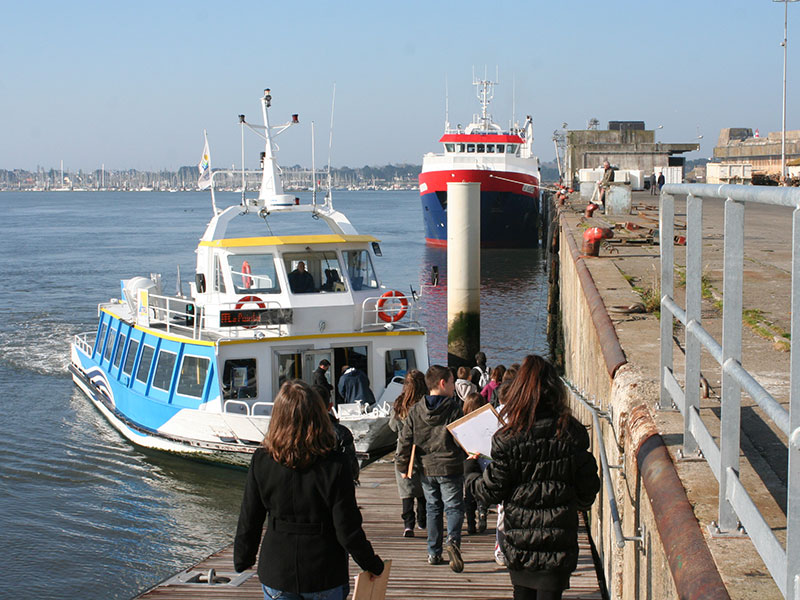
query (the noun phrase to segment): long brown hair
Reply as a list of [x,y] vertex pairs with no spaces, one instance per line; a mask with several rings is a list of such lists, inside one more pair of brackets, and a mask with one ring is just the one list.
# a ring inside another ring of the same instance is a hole
[[300,380],[291,380],[284,383],[275,399],[268,431],[262,444],[275,461],[289,468],[302,469],[313,463],[317,458],[325,455],[336,447],[336,439],[335,432],[324,402],[317,393],[306,383]]
[[401,420],[406,418],[411,407],[419,401],[427,393],[428,389],[425,382],[425,377],[422,372],[416,369],[412,369],[406,375],[404,380],[403,389],[401,393],[394,402],[394,408],[395,416]]
[[557,421],[557,429],[559,437],[564,429],[571,413],[566,401],[565,389],[555,368],[541,356],[527,355],[515,378],[509,383],[504,395],[504,406],[500,414],[507,424],[501,430],[512,433],[520,433],[530,431],[534,424],[537,416],[547,413],[551,414]]

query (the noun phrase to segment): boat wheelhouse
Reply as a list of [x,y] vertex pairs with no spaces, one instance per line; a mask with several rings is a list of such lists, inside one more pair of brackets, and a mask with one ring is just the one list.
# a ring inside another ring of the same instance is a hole
[[[426,333],[419,323],[416,299],[383,287],[375,266],[382,253],[377,238],[359,234],[343,214],[334,209],[329,192],[322,203],[304,203],[283,192],[271,138],[298,121],[271,128],[267,115],[272,100],[268,89],[262,99],[266,143],[259,195],[224,209],[217,208],[214,187],[216,178],[226,172],[214,171],[211,177],[213,215],[197,247],[196,273],[188,294],[164,295],[159,275],[122,280],[121,297],[99,305],[99,323],[96,331],[76,336],[71,349],[71,371],[75,382],[116,428],[129,440],[142,446],[235,463],[246,462],[267,431],[274,397],[285,380],[300,379],[312,383],[315,370],[324,358],[332,367],[324,374],[334,389],[345,364],[365,372],[377,403],[362,401],[338,405],[339,420],[353,431],[357,451],[364,457],[392,447],[396,439],[387,425],[391,404],[399,393],[406,370],[428,368]],[[228,225],[235,219],[269,220],[271,229],[291,215],[327,224],[328,232],[314,234],[227,237]]]
[[453,182],[468,182],[481,183],[481,246],[486,247],[538,247],[539,224],[540,176],[539,162],[532,149],[533,135],[533,121],[529,115],[522,127],[515,126],[506,132],[492,120],[487,108],[493,97],[494,82],[475,79],[482,110],[464,130],[460,125],[453,130],[447,122],[444,135],[439,139],[443,149],[442,154],[429,153],[425,155],[419,180],[426,240],[429,245],[447,246],[447,184]]

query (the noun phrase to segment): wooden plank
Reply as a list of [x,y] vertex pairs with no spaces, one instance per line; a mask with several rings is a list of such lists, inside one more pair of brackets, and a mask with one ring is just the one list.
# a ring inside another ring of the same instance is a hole
[[[425,531],[417,530],[414,538],[402,538],[401,504],[397,492],[392,461],[386,458],[375,462],[361,471],[361,485],[357,490],[357,497],[364,519],[364,528],[377,553],[384,559],[393,560],[386,600],[405,600],[417,598],[428,600],[441,600],[455,598],[492,600],[511,599],[512,589],[507,569],[496,564],[494,558],[495,529],[491,526],[485,533],[462,537],[462,551],[465,567],[462,573],[453,573],[447,564],[436,566],[428,566]],[[139,598],[164,600],[209,599],[263,600],[263,593],[256,575],[252,570],[253,576],[239,587],[201,584],[187,585],[160,585],[142,594]],[[573,600],[602,600],[585,526],[579,536],[579,557],[578,566],[571,579],[571,588],[564,593],[563,598]],[[205,572],[214,569],[217,576],[234,577],[232,544],[186,570]],[[351,559],[350,570],[351,576],[355,576],[360,570]],[[495,516],[490,514],[489,525],[493,524]]]

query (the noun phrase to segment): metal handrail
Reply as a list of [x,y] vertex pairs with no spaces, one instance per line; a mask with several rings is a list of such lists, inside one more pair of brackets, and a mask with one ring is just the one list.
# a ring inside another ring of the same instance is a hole
[[625,536],[622,531],[621,520],[611,477],[611,468],[608,463],[605,445],[600,425],[600,415],[606,418],[607,414],[585,398],[571,382],[563,378],[563,382],[572,395],[587,409],[591,412],[597,440],[603,478],[609,505],[615,539],[617,548],[624,548],[626,542],[631,541],[641,542],[642,538],[638,536]]
[[96,334],[93,332],[85,332],[74,335],[74,341],[75,345],[80,349],[88,356],[92,356],[92,345],[88,341],[88,336]]
[[[392,301],[391,297],[386,297],[386,304],[379,309],[378,304],[384,296],[380,296],[368,297],[363,300],[361,308],[361,329],[362,331],[368,328],[383,327],[389,328],[402,327],[416,327],[420,326],[418,319],[418,308],[416,300],[413,296],[404,295],[402,297],[405,301],[407,305],[403,306],[399,296],[395,302],[401,302],[401,306],[397,307],[390,306],[388,303]],[[378,313],[383,313],[387,315],[394,316],[403,312],[402,318],[392,322],[388,322],[381,320]]]
[[[149,307],[153,314],[153,321],[165,324],[168,334],[173,329],[183,332],[190,331],[193,339],[200,339],[205,317],[203,309],[190,299],[177,296],[163,296],[165,295],[149,294],[150,299],[157,301],[162,300],[166,303],[163,307],[156,302],[150,302]],[[171,307],[171,305],[178,303],[183,306],[183,311]],[[188,307],[192,307],[193,312],[188,312]],[[175,321],[183,320],[184,324]]]
[[[661,282],[661,389],[660,408],[678,407],[684,418],[683,455],[694,454],[700,448],[719,484],[718,521],[714,533],[736,532],[743,526],[785,598],[800,598],[800,360],[793,341],[800,338],[800,188],[764,188],[739,185],[669,184],[662,189],[660,218]],[[742,365],[742,310],[744,239],[744,212],[747,202],[793,208],[792,260],[790,408],[787,412]],[[741,393],[743,389],[785,434],[789,435],[786,544],[784,548],[740,481],[739,474]],[[703,199],[725,200],[722,345],[703,327],[701,321]],[[700,417],[699,408],[700,352],[704,346],[720,366],[722,385],[719,445]],[[686,196],[686,308],[680,307],[674,298],[674,196]],[[684,363],[685,381],[683,389],[673,374],[672,326],[674,318],[684,324],[686,337]]]

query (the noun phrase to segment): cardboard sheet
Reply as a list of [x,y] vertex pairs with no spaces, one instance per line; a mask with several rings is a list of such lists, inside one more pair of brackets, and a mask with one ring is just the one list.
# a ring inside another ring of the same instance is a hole
[[351,600],[385,600],[392,560],[384,560],[384,571],[380,576],[372,578],[369,572],[363,571],[355,577],[355,589]]
[[479,454],[482,459],[490,459],[492,438],[494,434],[503,424],[498,414],[491,404],[487,404],[446,426],[460,446],[469,454]]

